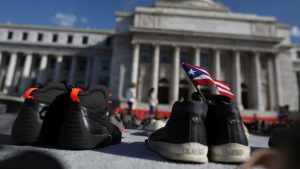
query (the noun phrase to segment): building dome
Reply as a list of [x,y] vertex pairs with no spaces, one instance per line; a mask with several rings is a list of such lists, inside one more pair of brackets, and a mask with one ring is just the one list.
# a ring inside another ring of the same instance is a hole
[[157,0],[157,2],[173,3],[186,4],[200,5],[209,4],[213,4],[215,3],[211,0]]
[[227,10],[227,8],[221,4],[217,3],[212,0],[157,0],[156,3],[157,4],[168,4],[172,6],[183,6],[189,8],[203,8],[214,9],[223,10]]

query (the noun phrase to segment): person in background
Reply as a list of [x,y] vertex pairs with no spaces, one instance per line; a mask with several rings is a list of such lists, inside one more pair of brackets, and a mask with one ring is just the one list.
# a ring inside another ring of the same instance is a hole
[[128,106],[128,113],[131,114],[132,114],[132,110],[133,106],[136,101],[136,87],[135,83],[132,83],[126,93],[126,98]]
[[156,108],[157,110],[158,101],[154,93],[154,90],[156,89],[152,88],[151,88],[148,93],[149,105],[149,117],[151,118],[155,116]]

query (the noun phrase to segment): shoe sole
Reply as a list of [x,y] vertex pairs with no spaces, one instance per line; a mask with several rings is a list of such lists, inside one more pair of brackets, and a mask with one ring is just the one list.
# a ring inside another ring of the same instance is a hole
[[37,107],[28,106],[24,106],[23,108],[18,115],[13,125],[11,134],[13,139],[17,144],[30,145],[34,145],[38,144],[39,140],[40,133],[42,126],[42,122],[39,118],[37,112],[38,111],[39,111]]
[[160,154],[163,158],[179,161],[189,162],[198,163],[207,163],[208,161],[207,155],[208,151],[208,147],[199,143],[189,143],[177,144],[162,142],[148,140],[147,143],[148,147],[153,150]]
[[249,159],[250,157],[250,153],[251,151],[249,146],[247,146],[235,143],[231,143],[227,144],[215,146],[211,146],[209,147],[210,149],[209,156],[211,160],[216,162],[235,163],[241,163]]
[[111,137],[110,135],[106,134],[99,135],[91,134],[87,128],[85,127],[84,123],[83,115],[79,112],[75,110],[73,111],[68,111],[66,114],[62,127],[60,131],[59,140],[59,147],[64,148],[62,149],[79,150],[84,150],[93,149],[100,145],[103,141]]

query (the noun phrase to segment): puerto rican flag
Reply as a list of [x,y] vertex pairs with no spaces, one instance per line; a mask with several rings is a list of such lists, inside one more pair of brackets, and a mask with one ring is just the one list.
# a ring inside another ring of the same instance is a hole
[[186,63],[182,63],[182,66],[185,71],[189,77],[192,82],[196,85],[209,85],[214,84],[214,81],[208,72],[204,69],[200,67],[192,65]]
[[185,71],[189,77],[192,82],[196,85],[214,85],[217,91],[217,94],[226,96],[230,98],[230,99],[234,99],[235,98],[233,93],[232,93],[230,88],[227,84],[223,82],[218,80],[214,80],[206,70],[198,66],[191,65],[186,63],[182,63],[182,66]]
[[234,99],[235,97],[233,93],[232,93],[230,88],[228,84],[227,86],[227,84],[223,82],[218,80],[214,80],[214,83],[217,90],[217,94],[226,96],[230,98],[230,99]]

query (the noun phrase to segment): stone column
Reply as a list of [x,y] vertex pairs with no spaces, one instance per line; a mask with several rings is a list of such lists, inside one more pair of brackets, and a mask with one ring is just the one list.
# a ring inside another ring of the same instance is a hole
[[277,54],[276,54],[274,59],[273,62],[273,63],[275,67],[275,71],[276,85],[276,92],[277,102],[277,106],[283,106],[282,93],[282,86],[281,81],[282,83],[281,76],[281,70],[279,57],[279,53]]
[[220,80],[221,76],[221,69],[220,54],[220,50],[218,49],[215,50],[213,65],[214,71],[214,77],[212,77],[218,80]]
[[46,70],[47,72],[48,56],[46,55],[42,55],[41,58],[41,62],[39,67],[39,71],[37,81],[39,83],[45,83],[47,75],[47,74]]
[[201,57],[200,52],[201,54],[201,49],[197,47],[194,49],[194,50],[193,64],[196,66],[200,66]]
[[63,72],[61,72],[63,60],[63,56],[57,56],[56,61],[55,69],[54,72],[54,76],[53,80],[56,81],[60,81],[60,76],[61,78],[60,74]]
[[10,57],[8,68],[6,76],[5,85],[4,83],[3,93],[6,94],[10,93],[11,91],[12,86],[15,72],[17,61],[17,53],[12,53]]
[[75,78],[77,63],[77,57],[75,56],[73,56],[71,61],[71,65],[69,77],[68,81],[70,84],[74,84],[75,82]]
[[154,89],[154,97],[157,97],[158,88],[159,78],[159,69],[160,53],[160,47],[159,45],[155,45],[154,48],[154,54],[152,62],[152,78],[151,83],[152,81],[152,86]]
[[0,72],[1,70],[3,57],[2,59],[2,52],[0,50]]
[[179,99],[179,78],[180,62],[180,47],[178,46],[176,46],[175,49],[173,61],[172,70],[172,81],[170,89],[170,96],[171,94],[170,102],[172,103],[177,100]]
[[87,63],[85,75],[85,84],[86,86],[89,85],[90,81],[90,76],[91,72],[90,74],[92,66],[92,61],[90,57],[85,58],[87,59]]
[[30,76],[30,72],[31,70],[33,57],[32,54],[27,54],[25,59],[25,63],[23,68],[21,80],[20,92],[22,93],[28,88],[28,84]]
[[257,110],[262,111],[264,111],[264,106],[262,92],[262,86],[261,73],[261,69],[260,54],[259,52],[255,52],[254,55],[254,66],[255,70],[254,79],[253,79],[255,82],[255,90],[256,88],[255,95],[256,97],[254,98],[256,102],[256,106]]
[[2,55],[2,51],[0,51],[0,83],[1,81],[0,86],[0,91],[2,88],[3,74],[3,70],[2,63],[4,59]]
[[[194,48],[194,53],[193,60],[192,64],[196,66],[200,66],[200,58],[201,60],[200,56],[201,58],[200,52],[201,54],[201,49],[197,47]],[[193,92],[197,91],[196,90],[194,86],[190,80],[187,80],[190,82],[189,89],[189,95],[191,96]]]
[[270,110],[276,110],[276,100],[275,87],[274,70],[274,58],[273,56],[269,56],[267,60],[268,72],[268,86],[269,100]]
[[134,50],[132,62],[131,83],[135,83],[136,84],[138,80],[138,76],[139,62],[140,48],[140,44],[134,44]]
[[233,87],[234,87],[233,90],[236,98],[236,102],[238,106],[240,109],[243,108],[242,103],[242,97],[241,80],[241,74],[240,57],[240,53],[239,51],[235,51],[234,59],[232,60],[234,60],[233,67],[234,65],[233,70],[234,68],[233,75],[234,84]]

